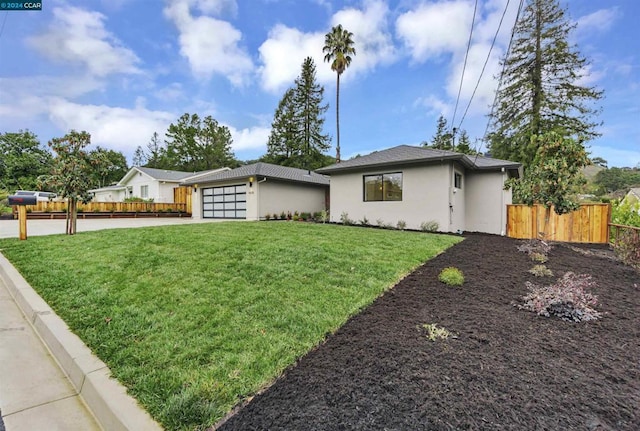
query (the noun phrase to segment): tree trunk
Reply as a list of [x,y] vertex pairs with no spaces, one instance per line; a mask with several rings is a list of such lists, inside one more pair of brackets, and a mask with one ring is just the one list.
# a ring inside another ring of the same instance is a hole
[[340,138],[339,115],[339,95],[340,77],[340,73],[337,73],[336,99],[336,122],[337,134],[336,157],[336,163],[339,163],[341,161],[340,150]]

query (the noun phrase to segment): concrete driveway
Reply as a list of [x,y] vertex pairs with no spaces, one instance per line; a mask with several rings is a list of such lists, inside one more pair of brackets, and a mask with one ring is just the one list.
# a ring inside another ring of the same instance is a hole
[[[77,220],[77,232],[93,231],[105,229],[126,228],[131,228],[153,226],[180,225],[198,223],[206,223],[220,221],[220,219],[213,220],[209,219],[205,220],[188,218],[122,218],[118,219],[81,219]],[[61,234],[65,234],[65,220],[27,220],[27,237],[44,235]],[[19,234],[19,229],[18,220],[0,220],[0,238],[18,238]]]

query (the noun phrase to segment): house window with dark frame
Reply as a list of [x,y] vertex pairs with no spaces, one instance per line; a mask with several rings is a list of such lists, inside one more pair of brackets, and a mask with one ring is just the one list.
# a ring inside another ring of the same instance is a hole
[[389,173],[363,176],[364,200],[366,202],[379,201],[402,201],[402,172],[397,172],[395,173]]
[[458,189],[462,189],[462,174],[457,172],[455,172],[454,175],[454,187]]

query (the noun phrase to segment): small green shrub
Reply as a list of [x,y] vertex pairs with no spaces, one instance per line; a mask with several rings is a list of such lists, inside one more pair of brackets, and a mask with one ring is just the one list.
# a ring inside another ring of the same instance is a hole
[[365,216],[363,216],[363,217],[359,222],[360,225],[365,226],[370,226],[370,224],[368,218]]
[[271,214],[269,213],[268,212],[265,216],[265,220],[267,220],[267,221],[271,219]]
[[347,212],[342,212],[340,218],[341,223],[344,225],[351,225],[353,224],[353,220],[350,219]]
[[553,271],[549,269],[545,266],[545,265],[541,264],[540,265],[536,265],[528,271],[530,273],[537,277],[553,276]]
[[406,229],[406,227],[407,223],[403,220],[399,220],[396,226],[398,230],[402,230]]
[[329,212],[326,210],[321,210],[319,218],[323,224],[327,222],[329,217]]
[[283,210],[280,214],[280,218],[281,220],[285,220],[286,218],[286,214]]
[[376,221],[376,225],[379,227],[384,227],[385,225],[385,223],[383,219],[379,218]]
[[435,324],[423,324],[422,327],[426,330],[427,334],[427,338],[431,341],[435,341],[439,339],[446,339],[452,335],[452,333],[443,327],[439,327]]
[[461,286],[464,282],[464,276],[462,272],[458,268],[452,267],[447,267],[441,271],[438,277],[439,281],[451,286]]
[[535,252],[534,253],[530,253],[529,256],[533,261],[542,264],[548,261],[548,259],[547,255],[541,253]]
[[420,229],[425,232],[437,232],[439,228],[439,225],[437,221],[432,220],[430,221],[426,221],[421,223],[420,225]]

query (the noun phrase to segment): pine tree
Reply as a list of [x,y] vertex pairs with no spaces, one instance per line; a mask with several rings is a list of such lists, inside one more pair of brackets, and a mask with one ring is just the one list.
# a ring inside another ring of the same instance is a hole
[[471,146],[470,140],[466,131],[467,130],[461,130],[460,137],[457,143],[454,151],[465,154],[470,155],[476,155],[477,153]]
[[295,101],[295,92],[293,88],[289,88],[280,101],[274,115],[271,132],[268,139],[267,148],[267,153],[262,159],[263,161],[285,166],[296,166],[300,164],[300,156],[299,139],[300,133],[299,118],[296,110]]
[[324,122],[323,114],[327,111],[328,106],[323,104],[324,87],[316,83],[316,69],[312,59],[308,56],[303,62],[301,74],[295,81],[295,86],[286,91],[276,110],[272,124],[272,128],[267,145],[267,153],[261,160],[281,165],[313,170],[327,164],[327,158],[324,154],[330,147],[330,140],[328,136],[322,133]]
[[452,150],[452,133],[448,130],[447,121],[442,114],[440,115],[437,122],[437,127],[436,134],[433,136],[430,144],[428,143],[423,144],[430,148],[442,150]]
[[158,133],[154,132],[149,143],[147,145],[148,153],[145,154],[146,162],[146,167],[155,168],[164,168],[163,163],[163,159],[165,155],[166,149],[164,145],[160,141]]
[[133,161],[133,166],[137,167],[144,166],[147,160],[147,157],[142,147],[138,146],[135,151],[134,153],[132,163]]
[[330,148],[329,136],[322,133],[325,119],[323,115],[328,109],[328,104],[323,105],[324,88],[316,82],[316,68],[312,58],[308,56],[303,62],[301,74],[295,81],[295,90],[294,99],[298,112],[300,128],[300,149],[303,163],[300,167],[306,169],[315,169],[322,166],[322,154]]
[[557,0],[527,0],[527,4],[514,27],[514,37],[511,50],[503,61],[504,72],[501,86],[498,90],[496,107],[492,115],[492,130],[488,137],[491,155],[495,157],[530,164],[533,160],[540,142],[534,137],[553,131],[571,137],[580,142],[600,136],[595,129],[599,125],[592,119],[599,111],[588,105],[602,98],[602,92],[592,87],[578,85],[579,80],[583,77],[588,63],[568,41],[570,33],[575,27],[565,15]]

